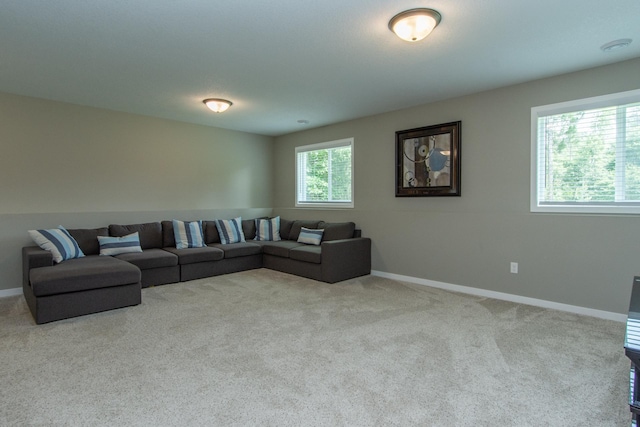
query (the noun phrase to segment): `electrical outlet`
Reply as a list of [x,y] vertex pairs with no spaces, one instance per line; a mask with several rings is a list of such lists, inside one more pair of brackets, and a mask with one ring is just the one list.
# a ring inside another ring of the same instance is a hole
[[511,262],[510,265],[510,272],[514,274],[517,274],[518,272],[518,263],[516,262]]

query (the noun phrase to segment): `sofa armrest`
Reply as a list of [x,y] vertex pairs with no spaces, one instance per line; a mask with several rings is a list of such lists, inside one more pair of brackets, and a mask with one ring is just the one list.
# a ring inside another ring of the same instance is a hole
[[48,251],[44,250],[37,246],[31,246],[27,247],[23,247],[22,250],[23,278],[23,285],[29,285],[29,271],[35,268],[44,267],[53,265],[53,255]]
[[322,280],[329,283],[333,283],[355,277],[370,274],[371,268],[371,238],[354,238],[321,242],[322,262]]

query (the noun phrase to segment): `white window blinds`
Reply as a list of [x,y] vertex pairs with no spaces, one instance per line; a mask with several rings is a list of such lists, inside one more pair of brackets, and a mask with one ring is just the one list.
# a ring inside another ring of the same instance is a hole
[[304,146],[296,147],[296,206],[318,206],[353,207],[353,138]]
[[532,193],[531,210],[547,212],[620,213],[640,213],[640,90],[541,107],[532,108]]

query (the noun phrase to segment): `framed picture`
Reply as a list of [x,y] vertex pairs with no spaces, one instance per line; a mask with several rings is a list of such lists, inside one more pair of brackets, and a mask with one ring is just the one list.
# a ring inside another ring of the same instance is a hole
[[460,196],[460,135],[461,121],[400,131],[396,131],[396,197],[454,196]]

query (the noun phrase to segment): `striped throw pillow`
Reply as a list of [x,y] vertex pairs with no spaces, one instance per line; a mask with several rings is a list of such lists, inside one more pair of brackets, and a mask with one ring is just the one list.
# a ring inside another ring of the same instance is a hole
[[322,238],[324,230],[322,229],[309,229],[302,226],[297,242],[302,243],[314,245],[320,245]]
[[142,249],[140,245],[139,234],[140,233],[136,232],[131,234],[120,237],[97,236],[100,247],[100,255],[108,256],[112,256],[127,253],[142,252]]
[[194,248],[205,247],[202,225],[202,221],[194,221],[188,222],[173,220],[173,229],[177,249]]
[[273,218],[267,219],[255,219],[256,231],[256,235],[254,240],[259,241],[281,241],[280,230],[280,217],[278,216]]
[[36,244],[43,249],[52,253],[54,263],[59,263],[65,260],[83,257],[85,256],[77,242],[61,224],[57,229],[28,230],[29,235]]
[[245,242],[244,234],[242,228],[242,221],[241,216],[233,219],[227,220],[215,220],[216,225],[220,238],[222,244],[229,244],[234,243]]

